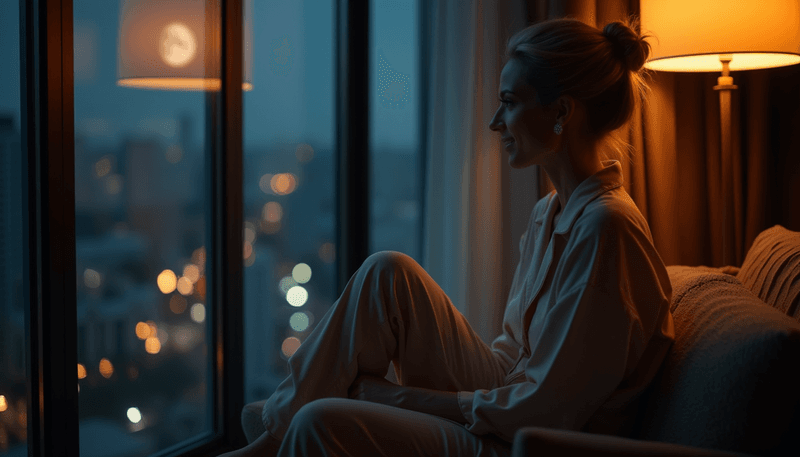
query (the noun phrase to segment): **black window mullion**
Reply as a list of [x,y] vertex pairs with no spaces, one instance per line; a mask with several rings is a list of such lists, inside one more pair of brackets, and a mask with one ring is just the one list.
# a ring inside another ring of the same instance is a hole
[[352,274],[357,270],[369,253],[369,195],[370,191],[369,142],[370,109],[369,100],[369,36],[370,0],[337,0],[337,11],[336,38],[338,44],[336,56],[336,101],[337,205],[336,242],[337,293],[341,292]]
[[221,11],[221,77],[222,87],[216,121],[220,135],[212,154],[217,164],[212,171],[215,175],[212,181],[212,213],[215,219],[210,226],[212,232],[213,284],[216,290],[213,294],[215,367],[215,402],[216,420],[215,429],[223,435],[226,444],[238,447],[247,444],[240,422],[241,412],[244,406],[244,388],[243,255],[243,126],[243,4],[242,0],[223,0]]
[[23,192],[23,203],[28,210],[28,215],[23,222],[28,255],[23,258],[26,310],[27,368],[29,381],[28,432],[29,456],[79,456],[78,429],[76,271],[75,266],[74,125],[72,0],[20,0],[22,127],[26,156],[23,174],[28,179]]

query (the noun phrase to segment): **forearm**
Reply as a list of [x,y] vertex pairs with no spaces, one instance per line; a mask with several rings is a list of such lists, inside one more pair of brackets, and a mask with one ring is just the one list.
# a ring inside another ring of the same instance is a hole
[[398,407],[441,417],[455,421],[462,424],[467,423],[461,411],[458,401],[458,392],[441,391],[416,387],[404,386]]

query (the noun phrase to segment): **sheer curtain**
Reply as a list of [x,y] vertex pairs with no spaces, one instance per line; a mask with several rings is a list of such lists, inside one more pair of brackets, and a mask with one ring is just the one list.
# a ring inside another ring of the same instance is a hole
[[517,241],[524,230],[530,212],[537,199],[536,170],[510,170],[497,133],[487,127],[499,104],[497,92],[506,42],[513,33],[527,26],[525,1],[466,0],[429,3],[429,80],[426,86],[428,103],[425,145],[427,157],[423,265],[449,296],[487,345],[500,333],[505,302],[518,256]]

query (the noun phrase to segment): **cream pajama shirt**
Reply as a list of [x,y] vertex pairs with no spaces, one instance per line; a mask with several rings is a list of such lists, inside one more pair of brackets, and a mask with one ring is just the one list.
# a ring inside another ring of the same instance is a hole
[[[639,395],[653,378],[675,336],[669,307],[671,287],[665,266],[654,247],[646,221],[623,188],[621,166],[617,161],[604,161],[602,170],[583,181],[571,196],[554,230],[551,223],[561,204],[554,190],[540,200],[532,211],[527,229],[520,242],[520,257],[506,305],[502,333],[489,346],[484,344],[434,280],[411,257],[391,251],[371,255],[349,281],[342,294],[289,361],[290,373],[265,404],[261,415],[267,432],[283,441],[279,455],[509,455],[515,431],[524,426],[539,426],[613,434],[629,434]],[[432,415],[347,398],[348,388],[361,373],[384,377],[393,361],[400,384],[456,392],[466,425]]]

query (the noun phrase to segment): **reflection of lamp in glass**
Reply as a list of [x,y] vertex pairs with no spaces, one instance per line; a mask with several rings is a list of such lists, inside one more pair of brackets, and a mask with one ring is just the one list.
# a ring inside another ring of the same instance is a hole
[[654,35],[656,40],[648,40],[653,48],[653,54],[645,66],[652,70],[691,72],[722,72],[714,89],[719,91],[721,116],[721,196],[723,207],[723,233],[722,240],[723,264],[728,265],[727,255],[731,249],[729,245],[735,228],[727,222],[727,214],[733,210],[731,162],[734,158],[731,149],[731,90],[738,89],[728,72],[732,71],[779,67],[800,63],[800,0],[748,0],[730,1],[708,0],[640,0],[640,15],[642,31]]
[[[221,68],[220,53],[220,2],[216,0],[123,0],[120,17],[118,64],[118,85],[122,86],[166,90],[217,90],[221,87],[220,72]],[[244,90],[251,90],[252,25],[249,12],[244,17]],[[251,1],[245,1],[245,8],[249,9]]]

